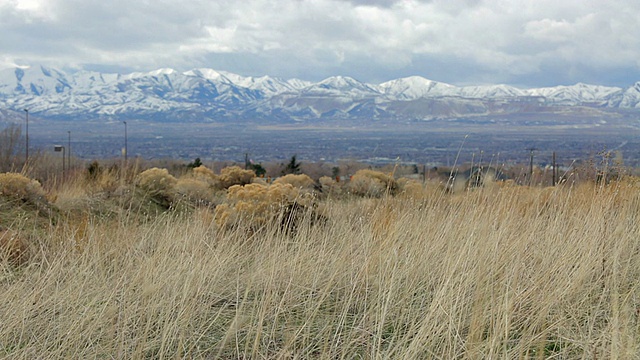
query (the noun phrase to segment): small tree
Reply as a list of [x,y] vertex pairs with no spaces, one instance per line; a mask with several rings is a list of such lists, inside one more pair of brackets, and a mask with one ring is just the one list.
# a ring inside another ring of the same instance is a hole
[[297,155],[293,155],[290,161],[282,172],[282,175],[293,174],[299,174],[301,173],[300,168],[301,163],[296,160]]
[[87,168],[87,179],[91,180],[95,180],[102,174],[103,170],[102,166],[99,164],[97,160],[95,160],[91,162]]
[[340,168],[339,166],[336,166],[332,167],[332,175],[333,179],[337,179],[340,175]]
[[257,177],[261,177],[265,175],[266,175],[266,170],[262,165],[261,163],[257,164],[251,163],[248,168],[249,170],[253,170],[255,173]]
[[187,167],[193,169],[199,167],[203,165],[200,158],[198,156],[194,161],[187,164]]

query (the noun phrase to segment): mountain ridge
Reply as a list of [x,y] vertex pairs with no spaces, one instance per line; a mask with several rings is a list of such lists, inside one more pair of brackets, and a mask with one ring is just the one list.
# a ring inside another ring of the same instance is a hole
[[640,81],[626,88],[578,83],[574,85],[526,89],[501,84],[495,85],[457,86],[416,76],[395,79],[378,84],[365,83],[347,76],[334,76],[315,82],[266,76],[256,77],[244,76],[224,71],[202,68],[181,72],[168,68],[125,74],[104,73],[82,70],[70,73],[57,69],[40,65],[27,68],[19,67],[0,71],[0,107],[16,111],[28,109],[30,113],[42,118],[89,119],[97,118],[120,119],[142,118],[160,121],[262,121],[289,122],[312,121],[316,119],[405,120],[426,120],[534,111],[538,108],[584,106],[599,109],[640,110]]

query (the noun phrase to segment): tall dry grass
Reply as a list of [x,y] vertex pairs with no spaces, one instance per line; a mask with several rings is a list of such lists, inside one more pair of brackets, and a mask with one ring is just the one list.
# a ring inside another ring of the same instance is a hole
[[446,194],[433,185],[394,197],[325,200],[322,223],[303,221],[294,233],[281,231],[279,223],[252,232],[240,227],[222,230],[215,227],[214,210],[205,208],[183,213],[168,212],[155,217],[137,217],[133,211],[123,211],[107,218],[93,214],[38,227],[25,220],[17,230],[32,240],[34,251],[28,265],[16,267],[4,262],[0,270],[0,357],[15,359],[52,358],[108,358],[301,359],[404,358],[408,359],[547,358],[581,359],[634,358],[640,351],[640,253],[640,188],[631,182],[603,186],[585,185],[547,189],[511,186],[480,189],[459,194]]

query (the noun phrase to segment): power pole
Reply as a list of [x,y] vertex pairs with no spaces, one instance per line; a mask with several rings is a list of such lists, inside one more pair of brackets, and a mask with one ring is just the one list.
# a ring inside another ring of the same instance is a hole
[[127,122],[125,121],[123,121],[125,129],[125,134],[124,132],[125,137],[124,158],[124,162],[125,168],[127,165],[128,148],[127,139]]
[[67,157],[67,166],[70,171],[71,165],[71,131],[68,131],[68,138]]
[[57,152],[62,152],[62,177],[64,180],[65,176],[65,159],[66,161],[65,147],[61,145],[55,145],[54,147],[54,151]]
[[538,149],[535,148],[534,148],[527,149],[530,151],[530,155],[529,174],[529,186],[532,186],[533,184],[533,167],[534,151]]
[[556,157],[556,153],[555,150],[552,154],[552,175],[553,179],[552,182],[552,186],[555,186],[557,183],[557,178],[556,176],[557,172]]
[[24,109],[24,110],[26,114],[26,140],[25,159],[25,165],[29,164],[28,163],[29,155],[29,129],[28,125],[29,115],[28,109]]

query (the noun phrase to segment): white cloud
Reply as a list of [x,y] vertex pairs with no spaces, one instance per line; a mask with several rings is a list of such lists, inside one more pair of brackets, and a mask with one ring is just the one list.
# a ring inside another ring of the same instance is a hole
[[335,73],[360,77],[366,81],[416,74],[450,82],[469,82],[476,78],[483,81],[533,83],[539,80],[543,72],[555,72],[554,78],[563,81],[583,81],[582,77],[594,78],[603,83],[624,80],[607,78],[610,72],[640,76],[640,41],[635,34],[640,33],[640,3],[634,0],[601,1],[597,0],[430,0],[285,0],[276,2],[264,0],[229,1],[185,0],[181,1],[115,0],[0,0],[0,48],[4,50],[2,63],[48,62],[58,66],[87,63],[150,70],[159,66],[183,69],[206,66],[223,70],[264,74],[273,72],[283,77],[296,76],[313,79]]

